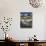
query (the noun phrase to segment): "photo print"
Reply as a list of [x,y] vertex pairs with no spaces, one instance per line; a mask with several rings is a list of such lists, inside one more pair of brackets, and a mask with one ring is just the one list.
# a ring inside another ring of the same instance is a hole
[[32,12],[20,12],[20,27],[23,28],[32,28]]

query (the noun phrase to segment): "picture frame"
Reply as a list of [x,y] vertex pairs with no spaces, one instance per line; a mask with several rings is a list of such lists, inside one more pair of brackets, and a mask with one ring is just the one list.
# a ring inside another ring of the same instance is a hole
[[20,28],[32,28],[32,12],[20,12]]

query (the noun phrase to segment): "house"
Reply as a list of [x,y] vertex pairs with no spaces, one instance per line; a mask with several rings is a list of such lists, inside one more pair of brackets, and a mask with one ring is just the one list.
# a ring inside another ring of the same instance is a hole
[[[12,21],[10,29],[7,31],[7,34],[11,34],[7,36],[11,36],[13,39],[18,40],[29,40],[29,38],[31,38],[35,35],[36,35],[38,40],[46,40],[46,5],[45,1],[41,2],[44,4],[41,4],[38,8],[34,8],[30,5],[29,0],[0,0],[0,24],[1,22],[0,27],[0,39],[3,40],[5,39],[4,33],[5,34],[2,30],[1,27],[3,22],[4,25],[3,21],[4,16],[5,17],[8,18],[6,17],[11,18],[12,18]],[[32,28],[21,28],[20,25],[20,12],[32,12]],[[5,21],[6,21],[6,20],[5,19]],[[6,26],[4,26],[4,27],[5,27]]]

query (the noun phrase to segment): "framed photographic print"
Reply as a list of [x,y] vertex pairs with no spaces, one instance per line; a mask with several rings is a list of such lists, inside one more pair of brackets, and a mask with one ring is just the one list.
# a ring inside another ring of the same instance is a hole
[[20,12],[20,27],[23,28],[32,28],[32,12]]

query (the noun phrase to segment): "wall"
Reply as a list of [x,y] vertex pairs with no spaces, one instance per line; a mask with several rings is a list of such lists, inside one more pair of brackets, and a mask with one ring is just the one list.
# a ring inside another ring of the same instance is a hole
[[[46,9],[43,3],[43,7],[37,8],[35,8],[31,7],[28,0],[0,0],[0,19],[4,17],[4,16],[8,17],[12,17],[13,18],[12,22],[13,20],[12,25],[10,31],[7,32],[11,34],[9,35],[11,35],[18,40],[26,40],[30,38],[28,37],[32,37],[35,33],[37,35],[37,39],[42,40],[46,39],[45,38],[45,33],[46,35],[45,30],[46,30],[45,26],[46,28],[45,23],[45,18],[46,12],[45,14],[46,11]],[[26,12],[24,11],[28,12],[28,11],[33,13],[33,21],[32,19],[33,23],[33,27],[29,29],[30,28],[24,29],[20,28],[20,12],[24,12],[22,11]],[[0,35],[3,35],[1,33],[5,34],[1,31],[0,30]],[[0,36],[0,39],[4,39],[4,37]]]

